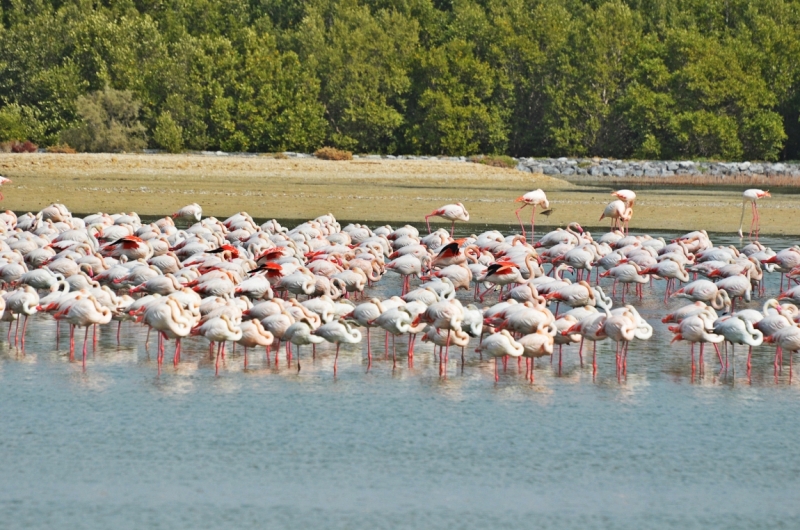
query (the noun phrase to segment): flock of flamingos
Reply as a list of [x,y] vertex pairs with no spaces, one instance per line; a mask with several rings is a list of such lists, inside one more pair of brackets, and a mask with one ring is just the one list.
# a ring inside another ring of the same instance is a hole
[[[629,343],[650,338],[654,331],[633,305],[651,281],[666,281],[665,304],[671,296],[689,300],[686,305],[664,317],[676,339],[690,342],[692,370],[703,370],[705,345],[712,344],[722,371],[728,368],[727,344],[746,346],[748,375],[752,348],[769,342],[776,346],[775,372],[783,368],[783,352],[788,352],[791,376],[792,354],[800,349],[800,287],[790,287],[800,273],[800,246],[774,251],[758,242],[757,200],[770,194],[757,189],[744,192],[742,223],[746,206],[752,204],[751,241],[742,248],[715,246],[705,231],[693,231],[673,241],[627,233],[636,197],[630,190],[619,190],[600,218],[611,218],[611,231],[596,240],[576,222],[534,239],[536,211],[550,208],[544,192],[537,189],[518,198],[522,208],[531,207],[530,233],[520,219],[521,235],[506,235],[494,230],[454,240],[453,224],[470,219],[463,204],[446,205],[426,216],[427,236],[411,226],[370,228],[354,223],[342,228],[331,213],[287,229],[273,219],[259,226],[245,211],[223,220],[203,216],[197,203],[145,225],[135,213],[74,217],[64,205],[54,203],[35,214],[0,213],[0,277],[6,290],[0,292],[0,312],[8,327],[8,341],[24,351],[29,316],[45,314],[69,328],[69,357],[74,362],[76,328],[83,332],[82,359],[85,370],[88,343],[96,339],[97,327],[116,324],[117,342],[124,320],[142,324],[157,341],[159,370],[169,341],[174,341],[173,364],[181,362],[181,339],[193,335],[206,337],[217,368],[225,361],[227,342],[244,348],[245,368],[250,350],[264,352],[267,363],[283,354],[290,365],[294,354],[300,371],[300,348],[326,342],[335,345],[334,376],[341,344],[365,344],[369,367],[372,361],[371,332],[383,333],[384,351],[397,365],[395,338],[406,336],[408,364],[412,365],[417,337],[438,347],[439,372],[446,377],[450,348],[460,348],[463,370],[465,350],[471,342],[480,358],[493,359],[496,381],[499,362],[525,359],[527,381],[534,381],[535,359],[558,352],[560,368],[562,347],[574,344],[583,365],[584,347],[591,343],[593,374],[597,371],[597,341],[610,340],[616,345],[617,378],[626,376]],[[736,310],[736,301],[764,297],[764,273],[781,273],[781,293],[765,302],[762,310]],[[384,299],[369,296],[375,285],[390,271],[403,277],[401,292]],[[440,217],[452,222],[451,230],[430,230],[429,217]],[[465,305],[455,296],[460,289],[472,294],[476,303]],[[601,278],[613,279],[610,296],[598,285]],[[695,363],[695,345],[699,345],[699,363]],[[620,298],[621,305],[613,307],[612,297]]]

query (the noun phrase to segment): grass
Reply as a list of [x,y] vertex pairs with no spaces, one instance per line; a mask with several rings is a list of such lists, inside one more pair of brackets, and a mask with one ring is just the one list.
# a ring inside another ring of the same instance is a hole
[[[14,181],[3,187],[3,207],[20,212],[37,211],[53,202],[63,202],[75,213],[136,211],[146,215],[168,215],[187,203],[199,202],[205,214],[226,217],[243,209],[258,218],[307,219],[330,212],[342,219],[394,223],[423,220],[423,216],[446,203],[464,202],[478,231],[480,224],[516,224],[514,198],[537,187],[546,190],[553,209],[551,217],[539,221],[551,226],[576,221],[587,227],[608,227],[607,222],[597,222],[615,183],[600,179],[592,185],[484,165],[435,160],[377,160],[327,161],[311,158],[235,157],[188,155],[34,154],[0,154],[0,173]],[[675,189],[640,190],[631,226],[634,230],[651,229],[689,230],[703,228],[713,231],[734,233],[738,229],[742,187],[720,190],[675,185]],[[763,233],[800,234],[800,202],[792,195],[777,195],[759,202]],[[663,185],[671,179],[639,179],[643,182]],[[522,220],[530,221],[529,207],[521,212]]]
[[516,168],[517,162],[512,157],[504,155],[481,155],[477,156],[473,156],[469,157],[469,161],[475,163],[487,165],[493,167],[512,169]]

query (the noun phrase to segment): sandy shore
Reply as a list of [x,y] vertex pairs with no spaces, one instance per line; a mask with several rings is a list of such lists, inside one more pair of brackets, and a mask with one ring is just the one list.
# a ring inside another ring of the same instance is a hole
[[[339,219],[388,222],[421,221],[425,214],[446,203],[461,202],[467,206],[474,224],[516,222],[514,197],[538,187],[546,190],[554,212],[545,224],[562,225],[574,220],[587,227],[608,226],[597,221],[609,199],[610,186],[575,185],[561,179],[476,164],[429,160],[361,160],[333,162],[310,159],[277,159],[266,157],[213,157],[197,155],[112,155],[0,154],[0,173],[14,180],[3,188],[5,208],[17,211],[36,211],[53,202],[61,202],[77,213],[135,211],[141,214],[169,214],[186,203],[199,202],[205,214],[222,217],[243,210],[258,218],[304,219],[332,211]],[[724,191],[676,187],[672,189],[640,189],[632,229],[664,229],[687,230],[705,228],[712,231],[736,232],[741,212],[741,189]],[[778,195],[760,202],[762,233],[800,234],[800,204],[795,195]]]

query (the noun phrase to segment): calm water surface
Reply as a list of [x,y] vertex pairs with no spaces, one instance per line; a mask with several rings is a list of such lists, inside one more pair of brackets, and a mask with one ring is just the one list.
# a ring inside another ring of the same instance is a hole
[[[320,348],[315,361],[302,351],[302,368],[267,365],[261,352],[252,355],[247,372],[239,349],[216,378],[205,340],[189,341],[177,371],[168,363],[159,375],[152,342],[148,353],[141,328],[125,324],[119,348],[112,330],[103,330],[85,372],[68,360],[63,331],[60,350],[55,349],[55,323],[47,316],[31,321],[25,354],[3,342],[0,349],[0,524],[4,528],[471,528],[756,528],[796,528],[800,517],[800,466],[795,449],[800,439],[800,381],[789,382],[788,366],[777,379],[772,374],[772,348],[759,348],[754,355],[752,380],[746,378],[743,354],[734,360],[735,371],[718,375],[715,355],[706,355],[706,376],[691,378],[687,344],[668,345],[671,335],[659,321],[667,311],[659,301],[662,284],[638,307],[657,328],[653,341],[632,344],[627,379],[616,380],[612,345],[601,344],[598,377],[593,380],[590,366],[580,368],[575,347],[565,349],[562,375],[544,359],[537,363],[536,384],[528,384],[513,362],[495,385],[490,364],[469,351],[462,371],[459,355],[452,355],[447,378],[440,378],[430,347],[420,346],[412,369],[401,354],[397,369],[379,354],[368,374],[361,346],[343,349],[336,380],[332,375],[333,348]],[[386,296],[400,289],[389,275],[376,293]],[[786,239],[764,239],[776,249],[793,243]],[[768,296],[777,293],[777,277],[770,277]],[[375,349],[382,352],[383,337],[373,337]]]

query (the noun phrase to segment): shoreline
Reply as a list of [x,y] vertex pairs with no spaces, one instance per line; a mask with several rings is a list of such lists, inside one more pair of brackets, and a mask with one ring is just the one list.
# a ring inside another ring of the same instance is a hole
[[[324,161],[313,158],[289,158],[148,154],[0,154],[0,173],[14,180],[2,189],[5,199],[1,206],[15,211],[37,211],[53,202],[65,203],[73,212],[110,212],[135,211],[144,215],[166,215],[191,202],[199,202],[207,215],[226,217],[243,210],[258,218],[308,219],[331,212],[339,219],[358,219],[362,222],[423,222],[424,215],[447,203],[464,202],[475,224],[516,225],[514,198],[532,189],[541,188],[547,193],[553,212],[547,220],[538,217],[541,226],[563,226],[572,221],[594,227],[605,225],[597,221],[604,208],[612,199],[608,192],[618,183],[604,179],[589,184],[515,170],[447,160],[412,160],[358,159],[351,161]],[[668,179],[647,179],[641,185],[631,226],[634,231],[659,230],[686,231],[704,229],[719,233],[736,233],[742,209],[741,187],[721,190],[687,185],[666,186]],[[800,203],[792,192],[759,201],[763,234],[800,235]],[[523,222],[530,223],[530,208],[521,211]],[[749,227],[749,209],[745,216],[745,230]],[[625,186],[637,191],[637,185],[629,183]],[[659,189],[648,189],[648,185],[659,184]]]

